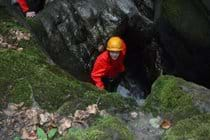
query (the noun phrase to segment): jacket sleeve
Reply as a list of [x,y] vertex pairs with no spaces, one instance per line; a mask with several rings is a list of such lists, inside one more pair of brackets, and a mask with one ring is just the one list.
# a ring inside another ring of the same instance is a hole
[[29,7],[26,1],[27,0],[19,0],[17,1],[20,7],[24,13],[28,11],[29,11]]
[[99,89],[104,89],[104,82],[103,84],[102,79],[105,75],[106,69],[106,64],[104,64],[103,60],[99,58],[97,58],[92,71],[91,73],[91,77],[95,84]]

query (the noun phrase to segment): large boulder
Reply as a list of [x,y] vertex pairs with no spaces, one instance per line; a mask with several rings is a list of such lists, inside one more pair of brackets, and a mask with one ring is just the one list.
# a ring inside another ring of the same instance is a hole
[[202,0],[202,4],[204,5],[206,9],[204,10],[207,10],[209,14],[210,8],[210,2],[207,0]]
[[169,76],[165,75],[167,76],[162,76],[157,79],[154,84],[153,84],[151,93],[148,97],[145,104],[145,109],[154,113],[155,114],[159,114],[163,113],[167,116],[168,114],[172,119],[176,121],[185,118],[202,113],[210,112],[210,99],[209,101],[210,94],[210,90],[206,88],[184,80],[180,78],[177,78],[173,76]]
[[146,100],[144,107],[145,111],[151,112],[155,115],[160,115],[164,118],[170,120],[172,123],[172,127],[163,135],[163,139],[167,140],[186,139],[193,139],[197,140],[204,139],[209,139],[210,137],[209,133],[210,133],[209,125],[210,119],[209,115],[210,109],[210,90],[206,88],[184,80],[183,79],[172,76],[165,75],[158,78],[153,85],[151,93]]
[[182,77],[188,80],[190,80],[206,86],[210,87],[209,83],[210,79],[209,67],[210,63],[209,55],[210,51],[210,30],[209,17],[210,15],[209,10],[209,6],[210,6],[208,1],[184,0],[156,0],[156,23],[158,23],[158,31],[160,34],[160,40],[162,45],[163,55],[164,72]]

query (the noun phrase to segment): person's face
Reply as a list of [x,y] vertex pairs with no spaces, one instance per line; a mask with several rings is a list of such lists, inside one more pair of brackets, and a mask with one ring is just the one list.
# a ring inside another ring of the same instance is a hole
[[110,51],[109,53],[111,58],[114,60],[117,60],[120,54],[120,51]]

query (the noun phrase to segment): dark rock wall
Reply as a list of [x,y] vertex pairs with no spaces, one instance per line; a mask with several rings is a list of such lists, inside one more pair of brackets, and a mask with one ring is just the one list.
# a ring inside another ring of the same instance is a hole
[[161,13],[157,20],[158,26],[158,31],[160,35],[161,47],[164,51],[163,53],[164,69],[165,73],[173,74],[198,83],[210,87],[210,72],[209,74],[210,68],[210,56],[209,58],[210,50],[210,35],[209,12],[208,10],[209,2],[205,1],[185,0],[172,0],[170,1],[164,0],[158,2],[160,8],[155,11]]
[[55,62],[57,62],[72,73],[76,75],[84,73],[84,71],[91,67],[91,61],[97,53],[96,51],[99,44],[105,44],[106,40],[112,35],[116,34],[120,34],[125,27],[128,23],[130,19],[134,15],[138,15],[138,11],[134,4],[130,1],[125,0],[111,1],[108,0],[104,1],[91,0],[73,1],[62,0],[60,1],[55,1],[49,4],[38,17],[42,23],[48,35],[49,46],[46,46],[46,48],[50,54],[54,59]]

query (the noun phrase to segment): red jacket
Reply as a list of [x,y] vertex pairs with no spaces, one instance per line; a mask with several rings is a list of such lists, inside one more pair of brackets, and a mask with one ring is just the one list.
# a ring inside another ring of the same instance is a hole
[[26,1],[27,0],[19,0],[17,1],[20,7],[24,13],[28,11],[29,11],[29,7]]
[[126,51],[126,45],[123,40],[123,50],[122,50],[120,55],[118,59],[117,60],[113,60],[111,59],[108,51],[107,50],[98,56],[95,62],[93,69],[91,73],[91,77],[97,87],[101,89],[104,89],[104,82],[103,84],[102,79],[103,77],[114,78],[121,72],[125,71],[125,67],[123,63],[125,57]]

